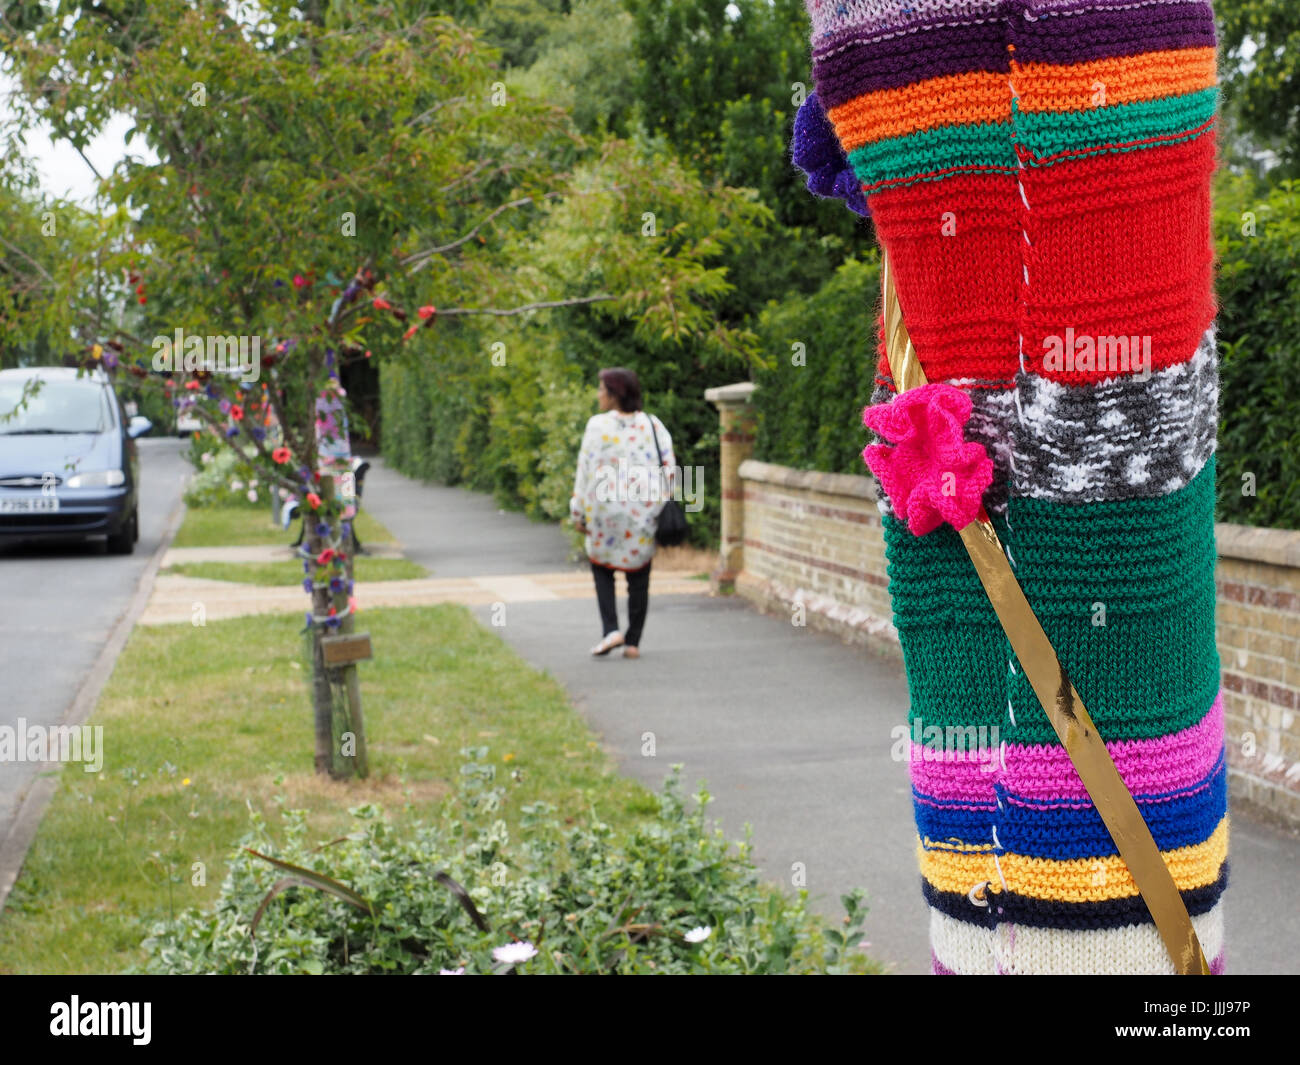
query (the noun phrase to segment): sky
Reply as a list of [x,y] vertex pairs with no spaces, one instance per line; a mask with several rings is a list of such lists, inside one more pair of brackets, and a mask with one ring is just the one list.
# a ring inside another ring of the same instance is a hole
[[[44,129],[39,128],[27,132],[28,158],[34,162],[44,190],[51,195],[72,200],[87,208],[92,206],[97,183],[93,173],[73,148],[65,144],[53,144]],[[125,154],[124,136],[133,123],[125,116],[116,116],[87,148],[85,154],[101,174],[107,174]],[[14,112],[10,98],[16,87],[15,80],[0,73],[0,125],[13,118]],[[141,144],[137,141],[132,150],[139,151]]]

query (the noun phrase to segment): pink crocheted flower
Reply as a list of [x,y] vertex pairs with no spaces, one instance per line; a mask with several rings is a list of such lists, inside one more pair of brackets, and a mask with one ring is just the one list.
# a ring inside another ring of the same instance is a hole
[[983,494],[992,482],[993,464],[982,443],[965,441],[965,430],[973,405],[968,393],[950,385],[933,382],[897,395],[888,403],[864,409],[863,423],[894,445],[869,445],[863,452],[864,461],[879,480],[898,517],[904,520],[914,535],[923,536],[946,522],[960,531],[981,512]]

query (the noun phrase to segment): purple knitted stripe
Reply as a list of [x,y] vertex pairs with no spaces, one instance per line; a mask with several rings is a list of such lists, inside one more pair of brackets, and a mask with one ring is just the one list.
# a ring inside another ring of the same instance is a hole
[[1209,11],[1212,5],[1204,0],[1101,0],[1020,0],[1020,6],[1029,18],[1048,17],[1057,14],[1088,10],[1112,10],[1167,7],[1173,5],[1186,5],[1194,3]]
[[1216,46],[1214,15],[1205,3],[1195,3],[1114,10],[1099,10],[1084,4],[1076,14],[1035,19],[1012,19],[1010,26],[1017,62],[1046,62],[1061,65],[1168,50]]
[[900,87],[931,78],[974,71],[1007,72],[1009,68],[1005,27],[999,23],[936,29],[912,35],[866,44],[855,45],[813,61],[813,75],[818,95],[827,110],[868,92]]
[[[868,11],[855,11],[842,16],[823,17],[813,14],[812,52],[814,56],[820,56],[851,41],[904,34],[954,24],[961,25],[996,20],[1006,0],[969,0],[959,8],[942,0],[915,0],[905,5],[896,0],[886,3],[873,3]],[[806,5],[811,14],[818,0],[807,0]],[[830,0],[826,0],[821,9],[833,8]]]
[[1213,11],[1201,0],[1183,0],[1116,9],[1099,9],[1087,1],[1069,0],[1073,14],[1065,15],[1065,0],[1056,8],[1035,20],[1018,15],[1007,21],[930,28],[882,40],[862,41],[865,30],[859,26],[837,33],[833,41],[819,47],[813,59],[813,78],[824,107],[829,110],[868,92],[903,87],[929,78],[977,71],[1008,72],[1007,40],[1014,42],[1018,62],[1043,61],[1062,65],[1157,51],[1216,46]]

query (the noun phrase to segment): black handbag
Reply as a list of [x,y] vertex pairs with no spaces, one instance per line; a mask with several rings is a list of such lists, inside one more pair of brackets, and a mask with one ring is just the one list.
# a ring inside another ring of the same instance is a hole
[[[681,544],[686,538],[688,531],[687,521],[684,508],[678,500],[670,498],[658,515],[655,538],[657,543],[664,546],[675,546]],[[660,483],[663,484],[663,469],[662,452],[658,441],[653,418],[647,414],[655,442],[659,465]]]

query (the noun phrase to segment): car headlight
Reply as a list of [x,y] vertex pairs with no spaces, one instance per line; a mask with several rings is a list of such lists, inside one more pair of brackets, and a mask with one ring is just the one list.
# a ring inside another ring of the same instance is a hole
[[83,488],[116,487],[123,485],[125,481],[124,473],[118,469],[81,473],[76,474],[65,480],[65,486],[69,488]]

